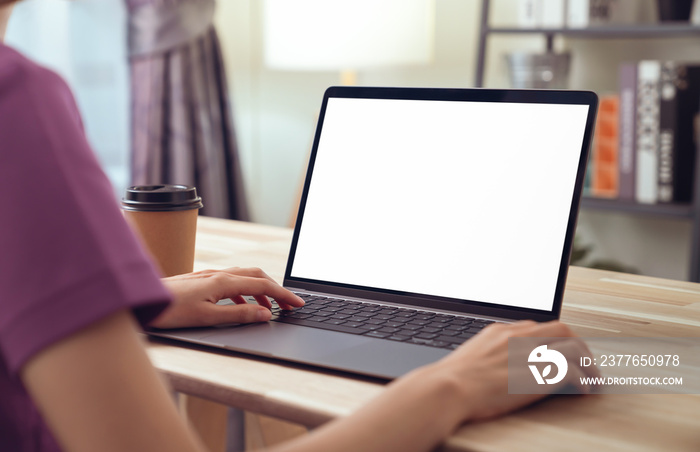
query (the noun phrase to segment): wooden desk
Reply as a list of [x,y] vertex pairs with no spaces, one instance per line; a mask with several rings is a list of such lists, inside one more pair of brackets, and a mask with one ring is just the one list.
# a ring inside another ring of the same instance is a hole
[[[510,450],[627,451],[700,451],[700,395],[595,395],[586,397],[564,396],[550,399],[521,411],[496,420],[464,426],[442,445],[445,451],[506,451]],[[351,413],[383,390],[380,382],[231,353],[211,351],[200,348],[153,343],[148,346],[151,359],[178,391],[312,427]],[[700,337],[700,284],[599,271],[575,267],[570,270],[561,319],[582,336],[685,336]],[[288,229],[200,217],[195,269],[259,266],[278,281],[282,280],[291,234]]]

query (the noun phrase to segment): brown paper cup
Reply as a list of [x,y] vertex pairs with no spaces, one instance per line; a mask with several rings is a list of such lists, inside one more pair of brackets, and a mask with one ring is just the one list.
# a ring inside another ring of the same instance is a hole
[[195,188],[181,185],[153,185],[151,186],[136,186],[128,188],[122,203],[122,208],[126,219],[142,241],[143,245],[149,252],[160,269],[164,277],[193,272],[196,230],[198,211],[202,206],[201,199],[197,196]]

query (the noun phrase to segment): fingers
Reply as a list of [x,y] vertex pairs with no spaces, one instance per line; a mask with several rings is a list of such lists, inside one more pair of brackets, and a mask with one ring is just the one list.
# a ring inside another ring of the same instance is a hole
[[163,279],[167,282],[178,282],[195,280],[209,289],[215,291],[210,299],[214,303],[220,299],[230,298],[237,304],[247,303],[243,296],[253,296],[259,304],[269,309],[272,305],[270,298],[273,298],[282,309],[291,309],[305,305],[304,301],[275,282],[272,278],[259,268],[248,268],[232,267],[222,270],[205,270]]
[[272,282],[275,282],[273,278],[266,274],[262,269],[254,267],[250,268],[232,267],[221,270],[217,270],[214,272],[224,272],[232,275],[262,278],[266,279]]
[[263,295],[256,295],[258,296],[253,295],[254,299],[256,300],[258,304],[268,309],[272,309],[272,304],[270,300],[267,296]]
[[[253,296],[253,297],[259,305],[263,306],[268,309],[272,309],[272,301],[275,301],[281,309],[286,310],[291,310],[298,306],[293,306],[282,302],[277,300],[271,300],[266,296]],[[240,295],[239,296],[231,297],[231,300],[236,304],[246,304],[249,302],[244,296]]]
[[192,326],[208,326],[220,324],[235,323],[248,323],[265,322],[271,319],[271,312],[265,307],[246,303],[238,305],[228,305],[224,306],[212,304],[201,304],[199,316],[199,325]]
[[[267,279],[274,284],[278,284],[272,278],[259,268],[248,268],[232,267],[222,271],[233,275]],[[294,307],[304,306],[293,303],[285,303],[285,301],[281,299],[274,299],[281,308],[286,310],[290,310]],[[256,298],[256,301],[260,304],[269,308],[271,308],[271,303],[267,297]]]
[[247,269],[233,268],[224,270],[208,273],[208,277],[212,279],[214,284],[218,286],[221,298],[232,298],[236,302],[235,298],[247,295],[253,296],[260,305],[270,309],[272,306],[270,297],[274,299],[283,309],[291,309],[294,307],[300,307],[304,305],[304,301],[300,298],[288,290],[282,287],[260,269],[253,268]]
[[236,304],[247,304],[247,301],[243,296],[239,295],[237,296],[229,298]]
[[581,356],[591,357],[591,353],[586,344],[577,338],[571,338],[564,341],[556,343],[552,348],[563,354],[566,358],[569,364],[565,380],[560,385],[568,384],[575,389],[577,393],[586,394],[591,393],[591,386],[584,384],[585,378],[598,377],[601,375],[599,369],[595,366],[583,366],[579,365]]

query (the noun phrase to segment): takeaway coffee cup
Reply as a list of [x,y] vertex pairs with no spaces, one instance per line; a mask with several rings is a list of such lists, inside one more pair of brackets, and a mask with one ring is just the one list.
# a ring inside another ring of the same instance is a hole
[[203,205],[195,187],[180,185],[145,185],[129,187],[122,201],[122,208],[126,219],[141,239],[159,267],[163,276],[171,276],[193,271],[196,229],[198,211]]

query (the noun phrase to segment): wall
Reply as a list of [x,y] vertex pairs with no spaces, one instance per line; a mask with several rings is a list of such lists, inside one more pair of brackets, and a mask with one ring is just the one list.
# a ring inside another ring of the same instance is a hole
[[[274,71],[265,68],[262,60],[261,23],[261,2],[253,0],[227,0],[219,2],[216,21],[222,41],[233,98],[234,111],[244,167],[247,175],[246,181],[255,220],[265,223],[281,225],[288,224],[304,171],[324,90],[329,86],[339,83],[339,74],[334,72],[296,72]],[[465,87],[471,85],[478,19],[479,2],[459,0],[437,0],[436,5],[436,47],[434,63],[424,67],[368,70],[360,73],[358,83],[365,85],[427,86]]]
[[[286,226],[296,206],[294,205],[302,178],[323,92],[327,86],[338,83],[338,73],[291,72],[273,71],[265,68],[262,60],[261,5],[257,0],[219,0],[216,23],[222,39],[232,93],[235,117],[248,189],[255,221]],[[580,216],[578,234],[582,242],[593,246],[592,258],[613,259],[635,267],[644,274],[680,279],[687,279],[690,227],[688,222],[583,210]],[[481,2],[474,0],[436,0],[436,24],[435,57],[432,64],[422,67],[367,70],[360,73],[359,84],[370,85],[469,87],[473,85]],[[570,82],[572,88],[592,89],[602,94],[616,89],[616,69],[618,61],[652,58],[698,59],[697,39],[646,40],[577,40],[556,38],[555,47],[557,51],[571,51],[573,55]],[[508,87],[505,53],[516,50],[540,51],[544,49],[544,38],[537,36],[493,36],[488,45],[485,83],[487,87]],[[516,0],[497,0],[492,2],[491,20],[493,24],[507,25],[516,23]],[[640,9],[641,20],[655,20],[653,1],[643,0]]]

